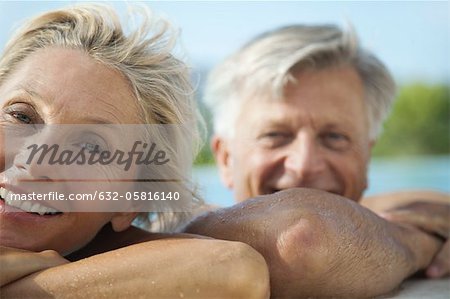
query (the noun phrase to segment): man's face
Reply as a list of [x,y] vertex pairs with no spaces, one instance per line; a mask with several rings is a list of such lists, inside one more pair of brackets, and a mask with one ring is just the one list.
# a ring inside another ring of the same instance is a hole
[[235,200],[242,201],[258,195],[273,193],[283,189],[298,187],[319,189],[338,194],[354,200],[359,200],[367,185],[366,179],[371,143],[369,139],[367,115],[364,102],[364,91],[362,83],[356,71],[350,67],[345,66],[314,70],[305,70],[296,74],[297,83],[288,83],[285,92],[285,99],[280,101],[257,97],[247,99],[236,122],[235,136],[229,140],[215,137],[213,147],[221,172],[223,182],[234,191]]

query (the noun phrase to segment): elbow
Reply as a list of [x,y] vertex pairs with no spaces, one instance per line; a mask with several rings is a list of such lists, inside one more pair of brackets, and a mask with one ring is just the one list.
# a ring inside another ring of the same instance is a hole
[[259,298],[269,298],[270,294],[270,285],[268,268],[266,262],[261,254],[248,245],[240,242],[224,242],[225,249],[219,260],[219,262],[229,266],[229,273],[225,288],[232,292],[229,297],[232,298]]
[[273,259],[270,269],[271,274],[276,276],[272,278],[272,292],[281,295],[281,297],[305,297],[323,295],[324,288],[320,288],[319,294],[317,285],[326,285],[328,273],[328,267],[332,261],[329,250],[326,237],[327,232],[320,220],[314,217],[306,217],[300,219],[277,237],[276,250],[277,258]]
[[[358,277],[360,272],[358,266],[364,263],[354,251],[353,244],[334,231],[329,220],[321,215],[310,214],[300,219],[280,235],[277,241],[278,267],[285,271],[280,275],[270,269],[272,275],[272,294],[282,297],[308,298],[312,297],[329,298],[365,298],[371,295],[370,285],[365,282],[370,280],[362,280]],[[342,244],[339,238],[343,238]],[[349,262],[349,258],[354,260]]]
[[[281,280],[276,276],[272,276],[272,294],[283,294],[279,297],[321,297],[364,298],[378,296],[392,291],[406,276],[409,266],[404,262],[405,256],[403,248],[397,244],[395,231],[383,220],[371,212],[348,200],[329,194],[309,191],[302,193],[306,196],[298,202],[298,207],[303,212],[277,237],[276,250],[277,254],[275,268],[273,262],[269,263],[271,275],[276,275],[272,268],[283,269],[285,280]],[[302,190],[291,190],[291,197]],[[292,292],[286,295],[287,290]]]

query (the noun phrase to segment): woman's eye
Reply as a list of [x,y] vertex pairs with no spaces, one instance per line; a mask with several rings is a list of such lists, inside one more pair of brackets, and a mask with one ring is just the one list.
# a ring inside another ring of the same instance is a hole
[[10,115],[19,121],[25,124],[31,124],[32,122],[32,118],[28,116],[24,113],[19,112],[15,111],[13,113],[12,111]]
[[99,145],[94,143],[88,142],[82,142],[84,143],[79,143],[78,146],[79,146],[83,149],[90,153],[100,153],[101,151],[101,149]]
[[75,135],[71,136],[71,144],[76,147],[81,149],[88,153],[96,154],[100,154],[105,151],[108,151],[109,147],[108,143],[106,142],[104,138],[96,133],[88,132],[76,132]]
[[8,116],[11,121],[20,123],[21,124],[32,124],[43,123],[39,115],[30,104],[23,103],[19,102],[20,103],[15,103],[7,107],[3,108],[4,115]]

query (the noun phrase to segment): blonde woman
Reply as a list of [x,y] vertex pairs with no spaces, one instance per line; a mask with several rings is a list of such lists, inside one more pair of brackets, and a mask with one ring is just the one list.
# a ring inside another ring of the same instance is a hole
[[[32,136],[42,134],[40,127],[109,124],[116,125],[141,124],[174,125],[195,122],[195,110],[186,66],[170,54],[173,42],[169,25],[144,13],[144,25],[130,34],[125,34],[116,14],[106,6],[84,5],[43,14],[27,22],[9,42],[0,59],[0,162],[0,201],[1,289],[2,297],[90,297],[125,298],[148,297],[260,298],[267,297],[269,292],[267,267],[262,256],[249,246],[238,242],[221,241],[187,234],[154,234],[132,226],[132,221],[138,217],[145,220],[148,215],[141,210],[107,211],[103,209],[88,212],[59,210],[42,202],[25,205],[11,202],[11,197],[23,188],[23,182],[32,180],[43,182],[48,185],[59,180],[58,175],[68,171],[73,175],[72,169],[61,165],[56,171],[38,163],[32,164],[24,162],[20,148],[9,141],[18,136],[18,129],[28,125],[35,130]],[[176,179],[171,188],[192,196],[196,205],[201,204],[189,182]],[[103,141],[125,146],[126,136],[116,135],[110,140],[103,136]],[[173,162],[166,170],[168,174],[178,178],[180,171]],[[197,140],[197,128],[191,127],[186,136],[189,140]],[[85,141],[76,143],[77,147],[89,148],[93,145]],[[92,175],[92,170],[79,173],[81,178]],[[164,136],[151,136],[164,143]],[[64,188],[73,189],[74,184],[63,184]],[[168,222],[159,216],[159,224]],[[108,167],[102,164],[100,170]],[[27,194],[35,190],[25,190]]]

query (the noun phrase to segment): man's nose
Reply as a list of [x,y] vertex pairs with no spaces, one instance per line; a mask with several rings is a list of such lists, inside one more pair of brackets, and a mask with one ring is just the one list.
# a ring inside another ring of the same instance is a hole
[[306,132],[299,133],[295,141],[291,145],[288,151],[285,161],[285,167],[288,172],[295,175],[298,180],[304,182],[309,180],[322,173],[325,168],[325,160],[321,149],[314,135]]

